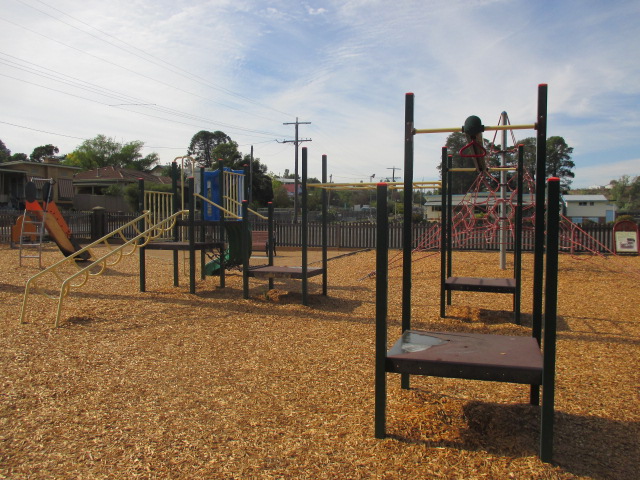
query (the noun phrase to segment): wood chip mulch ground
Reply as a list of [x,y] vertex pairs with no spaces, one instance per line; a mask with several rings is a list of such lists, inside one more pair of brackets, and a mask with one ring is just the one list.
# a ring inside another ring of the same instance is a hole
[[[251,299],[243,300],[240,273],[231,273],[223,290],[214,276],[198,282],[196,295],[188,294],[188,276],[174,288],[170,256],[156,251],[147,255],[147,293],[140,293],[137,253],[70,294],[63,307],[61,327],[52,329],[57,302],[39,293],[31,297],[25,324],[18,324],[25,283],[40,270],[34,265],[18,266],[18,251],[0,245],[0,479],[630,479],[640,478],[640,308],[638,304],[640,258],[561,257],[560,268],[556,412],[555,465],[538,460],[539,409],[528,404],[529,387],[509,384],[413,376],[411,390],[400,390],[398,376],[389,374],[388,439],[376,440],[373,434],[375,280],[364,276],[375,268],[375,252],[367,251],[329,261],[329,297],[321,296],[321,276],[310,279],[310,307],[301,306],[300,281],[277,280],[272,292],[263,280],[251,279]],[[532,256],[524,255],[523,327],[513,325],[509,295],[455,293],[449,319],[438,316],[439,256],[415,254],[413,285],[413,328],[530,335]],[[499,269],[497,253],[455,253],[454,272],[458,275],[511,276]],[[389,341],[393,343],[400,333],[402,268],[390,269]],[[299,266],[299,252],[280,250],[278,263]],[[44,251],[45,266],[63,258],[53,245]],[[54,283],[44,283],[41,291],[57,295]],[[318,261],[318,252],[311,252],[310,261]]]

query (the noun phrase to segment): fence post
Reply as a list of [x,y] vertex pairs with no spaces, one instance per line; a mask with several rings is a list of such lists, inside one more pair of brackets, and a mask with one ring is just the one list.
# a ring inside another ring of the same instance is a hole
[[105,207],[97,206],[92,209],[91,224],[91,241],[95,241],[101,238],[106,235],[107,228],[106,227],[106,222]]

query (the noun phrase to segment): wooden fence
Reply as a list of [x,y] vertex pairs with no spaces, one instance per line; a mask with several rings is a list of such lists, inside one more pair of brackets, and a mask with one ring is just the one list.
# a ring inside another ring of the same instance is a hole
[[[112,231],[135,218],[136,213],[90,212],[62,212],[77,241],[86,243]],[[595,251],[606,253],[613,249],[612,225],[595,225],[564,230],[560,246],[575,253]],[[355,223],[329,223],[328,228],[328,248],[356,249],[376,248],[376,224],[367,222]],[[499,250],[500,246],[496,240],[497,235],[483,234],[470,235],[459,235],[454,240],[454,248],[464,250]],[[295,224],[289,222],[275,222],[275,232],[278,245],[284,247],[301,247],[301,223]],[[430,223],[413,225],[413,246],[423,245],[432,248],[439,248],[439,224]],[[16,211],[0,211],[0,243],[10,243],[11,227],[22,212]],[[390,223],[389,228],[389,248],[394,249],[402,249],[403,223]],[[309,222],[308,238],[310,247],[320,247],[322,242],[322,226],[320,222]],[[533,230],[525,229],[523,236],[523,251],[533,251]],[[267,230],[267,223],[263,220],[255,220],[252,226],[253,230]],[[103,225],[97,228],[96,216],[100,214],[104,215]],[[513,239],[508,235],[507,250],[513,251]],[[133,231],[127,233],[134,235]]]

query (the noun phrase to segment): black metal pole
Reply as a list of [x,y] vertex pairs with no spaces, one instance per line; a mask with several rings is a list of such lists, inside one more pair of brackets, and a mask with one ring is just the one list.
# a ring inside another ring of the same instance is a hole
[[250,247],[250,229],[248,215],[248,200],[244,199],[242,202],[241,212],[242,212],[241,248],[242,254],[243,289],[243,299],[249,299],[249,267],[250,255],[249,251]]
[[548,186],[547,231],[546,237],[547,241],[544,322],[543,365],[543,387],[540,444],[540,459],[545,462],[551,462],[553,454],[554,402],[555,384],[556,338],[557,303],[558,285],[558,254],[559,232],[560,184],[559,178],[555,177],[549,179]]
[[[173,214],[177,213],[180,206],[180,203],[178,195],[178,169],[177,162],[173,160],[171,174],[172,174],[173,210]],[[177,250],[172,251],[173,263],[173,278],[175,287],[179,286],[179,254]],[[180,228],[176,225],[174,228],[173,237],[175,242],[180,241]],[[179,174],[183,174],[181,170]],[[183,194],[182,190],[179,194]]]
[[[146,291],[146,248],[141,246],[139,250],[139,264],[140,274],[139,285],[141,293]],[[144,208],[144,179],[138,179],[138,214],[142,215]],[[141,233],[146,230],[145,220],[141,219],[139,222],[138,227]],[[140,244],[144,242],[144,239],[139,239],[138,242]]]
[[[327,191],[323,188],[321,192],[322,212],[322,266],[323,270],[322,289],[322,295],[327,296],[328,288],[328,254],[327,250],[328,238],[328,233],[327,216],[328,212],[327,197]],[[326,185],[327,179],[327,155],[322,155],[322,183]]]
[[[452,196],[453,186],[453,172],[451,172],[453,161],[453,156],[448,154],[447,163],[447,238],[446,246],[447,250],[447,263],[446,274],[447,278],[452,276],[452,261],[453,239],[453,220],[454,216],[453,209],[453,200]],[[447,304],[451,306],[452,300],[452,290],[447,290]]]
[[[541,84],[538,88],[538,110],[536,127],[537,131],[536,138],[536,176],[535,183],[536,187],[535,198],[534,259],[532,321],[532,336],[537,339],[538,343],[541,344],[543,297],[544,260],[545,225],[545,211],[546,145],[547,123],[547,85]],[[539,405],[539,386],[532,386],[530,396],[530,404]]]
[[[269,244],[268,253],[268,265],[273,267],[274,261],[275,238],[274,235],[274,209],[273,202],[268,202],[268,246]],[[273,277],[269,277],[268,282],[269,289],[272,290],[274,287],[274,281]]]
[[524,149],[523,145],[518,145],[517,177],[516,181],[517,195],[517,199],[515,215],[515,228],[514,251],[514,274],[516,286],[516,291],[514,295],[515,324],[521,325],[521,296],[522,262],[522,226],[523,220],[522,216],[523,188]]
[[447,147],[442,147],[441,168],[441,239],[440,278],[440,315],[442,318],[446,317],[446,292],[445,288],[447,257],[447,227],[448,223],[447,206],[447,193],[448,165],[447,160],[448,156]]
[[[205,243],[205,214],[204,216],[205,208],[205,203],[201,201],[200,216],[200,235],[199,237],[201,242]],[[200,264],[201,280],[205,279],[205,261],[206,253],[203,245],[200,251]],[[200,167],[200,194],[205,197],[205,167]]]
[[196,280],[195,249],[195,191],[195,182],[193,177],[190,177],[188,182],[189,192],[189,216],[188,225],[189,247],[189,271],[190,293],[195,295],[196,291],[195,284]]
[[[227,249],[225,246],[225,214],[222,210],[218,210],[219,214],[219,218],[220,240],[222,245],[219,258],[220,262],[220,287],[225,288],[225,274],[226,268],[225,261],[225,257]],[[224,208],[224,197],[225,193],[224,188],[224,171],[223,160],[218,160],[218,186],[219,198],[215,198],[212,200]]]
[[308,246],[308,234],[307,230],[308,224],[307,199],[307,148],[303,146],[302,151],[302,200],[301,204],[302,212],[302,231],[301,233],[302,247],[302,302],[306,307],[308,304],[308,281],[307,274],[308,270],[307,259],[308,254],[307,250]]
[[376,250],[376,327],[375,350],[375,417],[374,421],[375,437],[381,439],[386,437],[386,371],[387,337],[388,286],[388,226],[387,203],[387,185],[380,182],[377,186],[377,227]]
[[[414,105],[415,95],[408,92],[405,97],[404,154],[404,167],[405,173],[403,207],[403,269],[402,292],[402,332],[411,329],[411,316],[412,300],[411,296],[412,284],[412,258],[413,234],[412,230],[413,182],[414,132]],[[410,389],[410,376],[406,374],[401,374],[401,388]]]
[[536,177],[535,182],[536,188],[535,197],[536,205],[535,209],[534,256],[533,301],[533,336],[540,342],[541,338],[542,320],[544,263],[545,217],[545,191],[546,169],[546,141],[547,107],[547,86],[543,84],[538,86],[538,111],[536,145]]

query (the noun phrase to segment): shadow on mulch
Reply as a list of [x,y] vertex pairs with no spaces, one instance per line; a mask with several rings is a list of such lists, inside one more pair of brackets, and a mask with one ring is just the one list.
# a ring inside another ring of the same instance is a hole
[[[636,479],[640,468],[640,422],[621,422],[598,417],[570,414],[555,411],[553,463],[570,473],[599,480],[613,480]],[[527,404],[501,404],[472,401],[461,406],[464,419],[457,439],[429,439],[395,435],[389,435],[402,443],[425,444],[432,448],[444,447],[472,451],[485,451],[494,455],[519,457],[539,455],[540,407]]]

